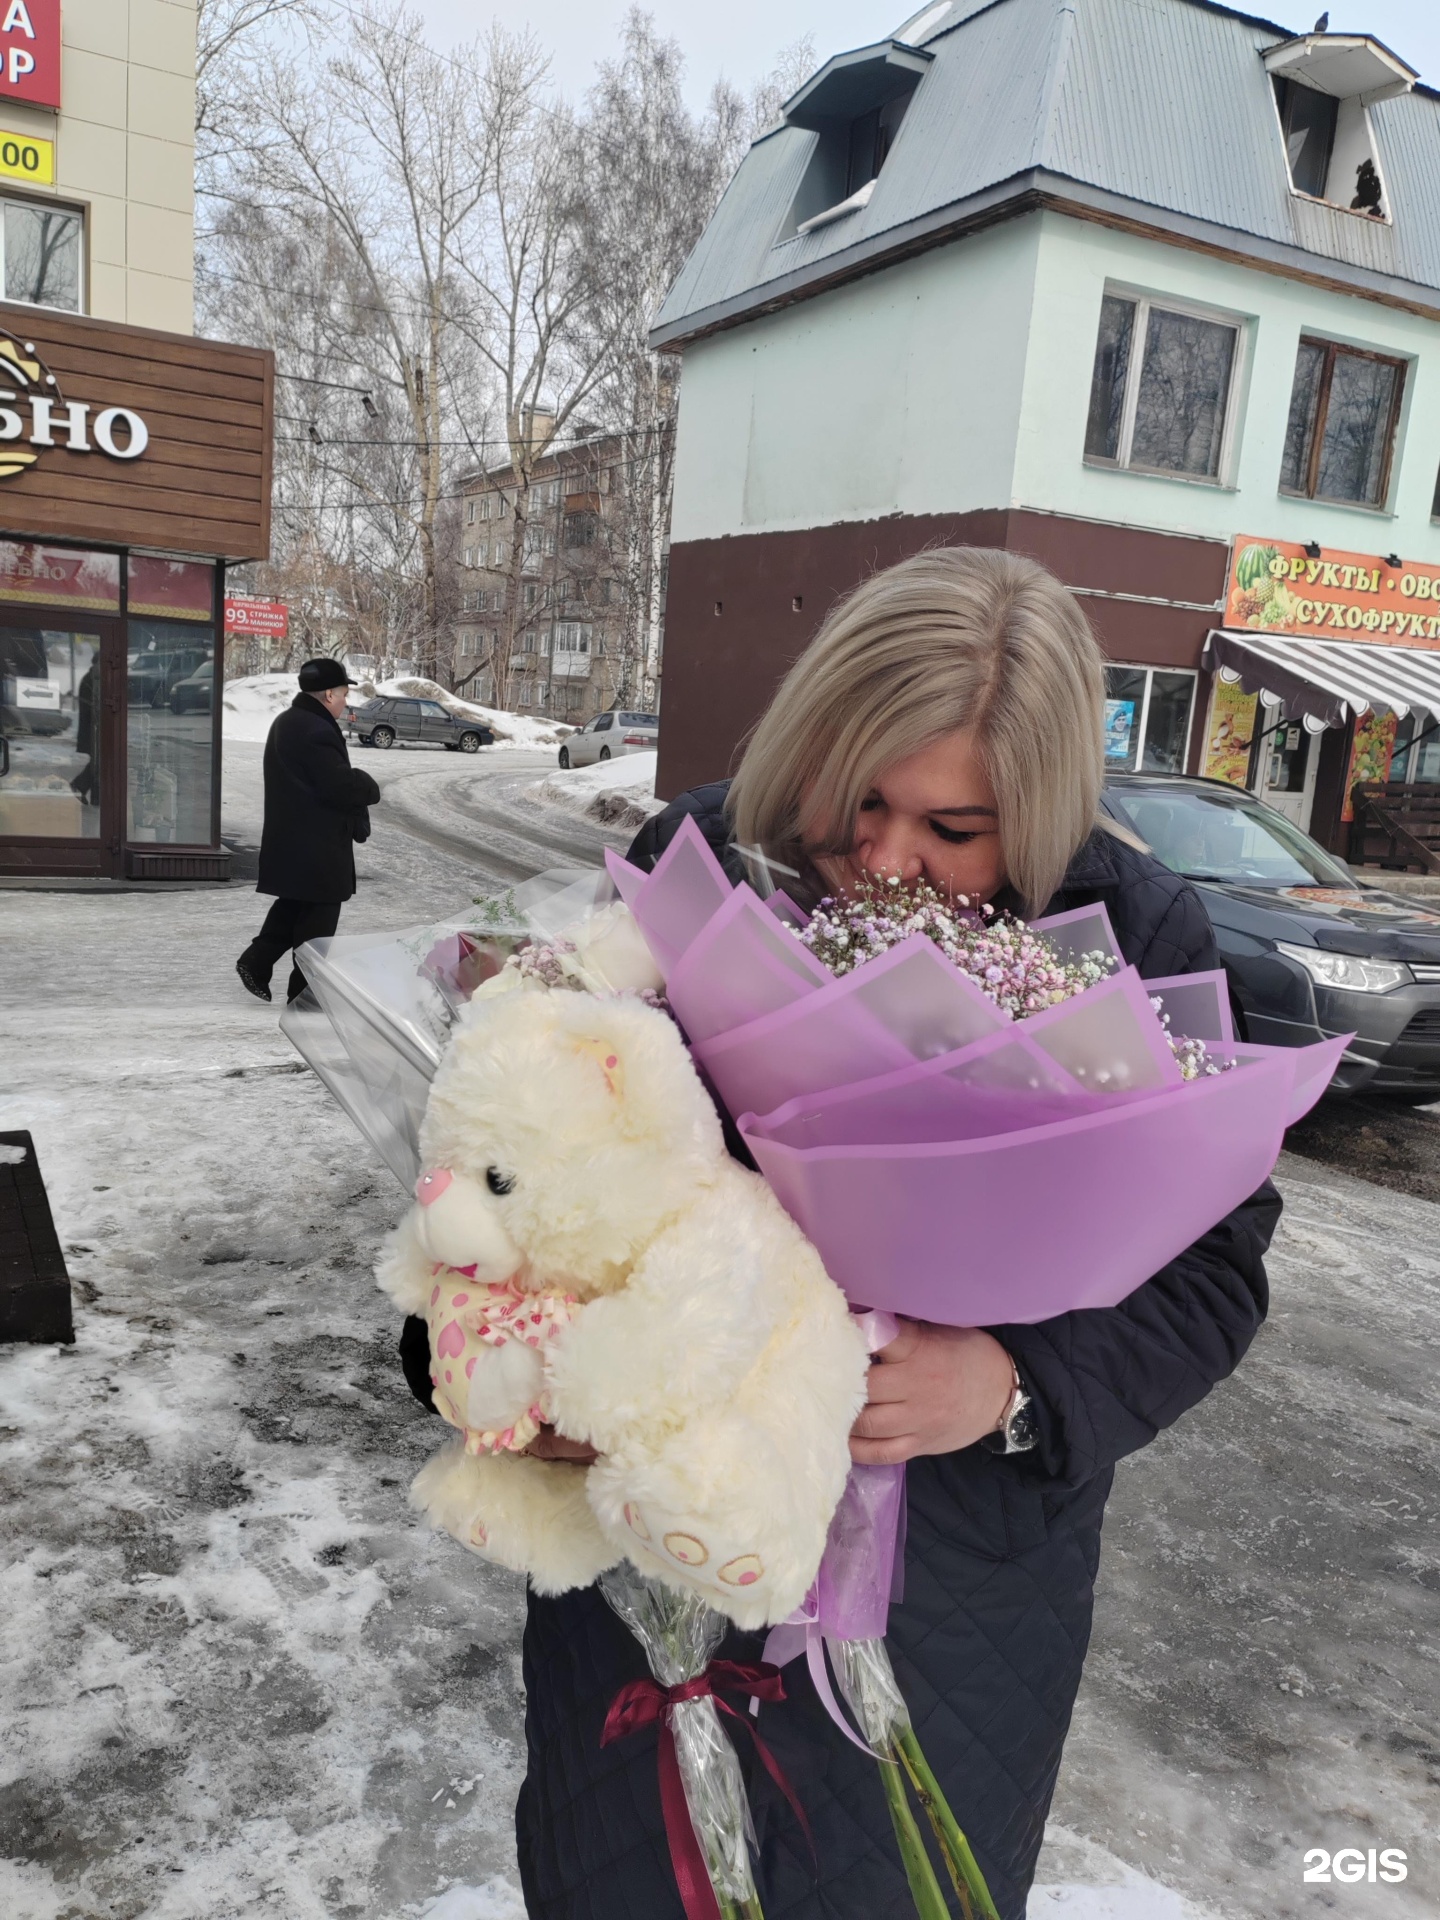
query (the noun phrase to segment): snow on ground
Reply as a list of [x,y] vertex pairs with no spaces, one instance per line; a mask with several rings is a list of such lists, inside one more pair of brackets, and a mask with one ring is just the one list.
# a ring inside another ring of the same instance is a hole
[[[437,700],[455,714],[488,725],[496,734],[496,748],[542,748],[556,745],[575,730],[566,724],[493,710],[462,699],[427,678],[378,681],[375,687],[376,694]],[[222,698],[222,730],[226,739],[263,742],[276,715],[292,703],[299,688],[295,673],[267,673],[225,681]],[[365,697],[357,688],[349,697],[352,708],[363,703]]]
[[292,703],[299,688],[296,674],[267,673],[228,680],[222,686],[222,732],[226,740],[264,741],[275,717]]
[[558,769],[528,791],[541,804],[565,809],[607,824],[637,829],[666,804],[654,796],[659,752],[643,752],[577,769]]

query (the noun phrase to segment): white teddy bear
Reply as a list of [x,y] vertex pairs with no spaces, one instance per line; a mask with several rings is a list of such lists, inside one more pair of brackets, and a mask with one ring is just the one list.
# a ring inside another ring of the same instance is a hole
[[[622,1557],[672,1585],[690,1587],[745,1628],[780,1619],[798,1605],[813,1580],[849,1466],[847,1434],[866,1396],[866,1347],[818,1256],[762,1182],[727,1154],[718,1118],[671,1019],[635,997],[520,990],[474,1001],[435,1079],[424,1123],[418,1201],[390,1240],[378,1278],[400,1307],[429,1319],[436,1406],[464,1435],[425,1466],[411,1492],[434,1523],[486,1558],[526,1574],[544,1595],[588,1584]],[[543,1419],[600,1454],[589,1468],[519,1452]]]

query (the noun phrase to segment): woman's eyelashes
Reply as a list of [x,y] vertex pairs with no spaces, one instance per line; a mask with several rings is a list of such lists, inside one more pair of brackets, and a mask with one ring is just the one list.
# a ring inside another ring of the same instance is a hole
[[928,824],[939,839],[947,844],[958,845],[966,845],[978,838],[979,834],[975,831],[948,827],[932,819]]

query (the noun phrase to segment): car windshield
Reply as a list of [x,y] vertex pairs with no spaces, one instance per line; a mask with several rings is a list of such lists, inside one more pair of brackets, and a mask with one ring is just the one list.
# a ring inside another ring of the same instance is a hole
[[1351,874],[1291,822],[1249,796],[1178,787],[1129,787],[1107,787],[1106,805],[1123,824],[1130,826],[1166,866],[1190,879],[1219,881],[1269,888],[1322,887],[1358,890]]

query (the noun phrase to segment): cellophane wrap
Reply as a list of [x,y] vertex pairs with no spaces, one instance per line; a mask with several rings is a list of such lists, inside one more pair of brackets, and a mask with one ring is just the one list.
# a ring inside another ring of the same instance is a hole
[[[687,1805],[712,1884],[722,1900],[743,1905],[758,1898],[750,1860],[756,1841],[739,1761],[712,1696],[673,1704],[668,1710]],[[706,1670],[729,1628],[729,1622],[692,1593],[674,1590],[641,1574],[628,1562],[622,1562],[599,1578],[601,1593],[644,1649],[653,1677],[667,1688],[696,1678]]]
[[419,1132],[431,1083],[455,1027],[477,986],[498,972],[519,947],[595,920],[616,896],[604,872],[556,870],[484,900],[452,919],[381,934],[341,935],[304,944],[296,954],[309,990],[284,1009],[279,1027],[408,1192],[420,1171]]

